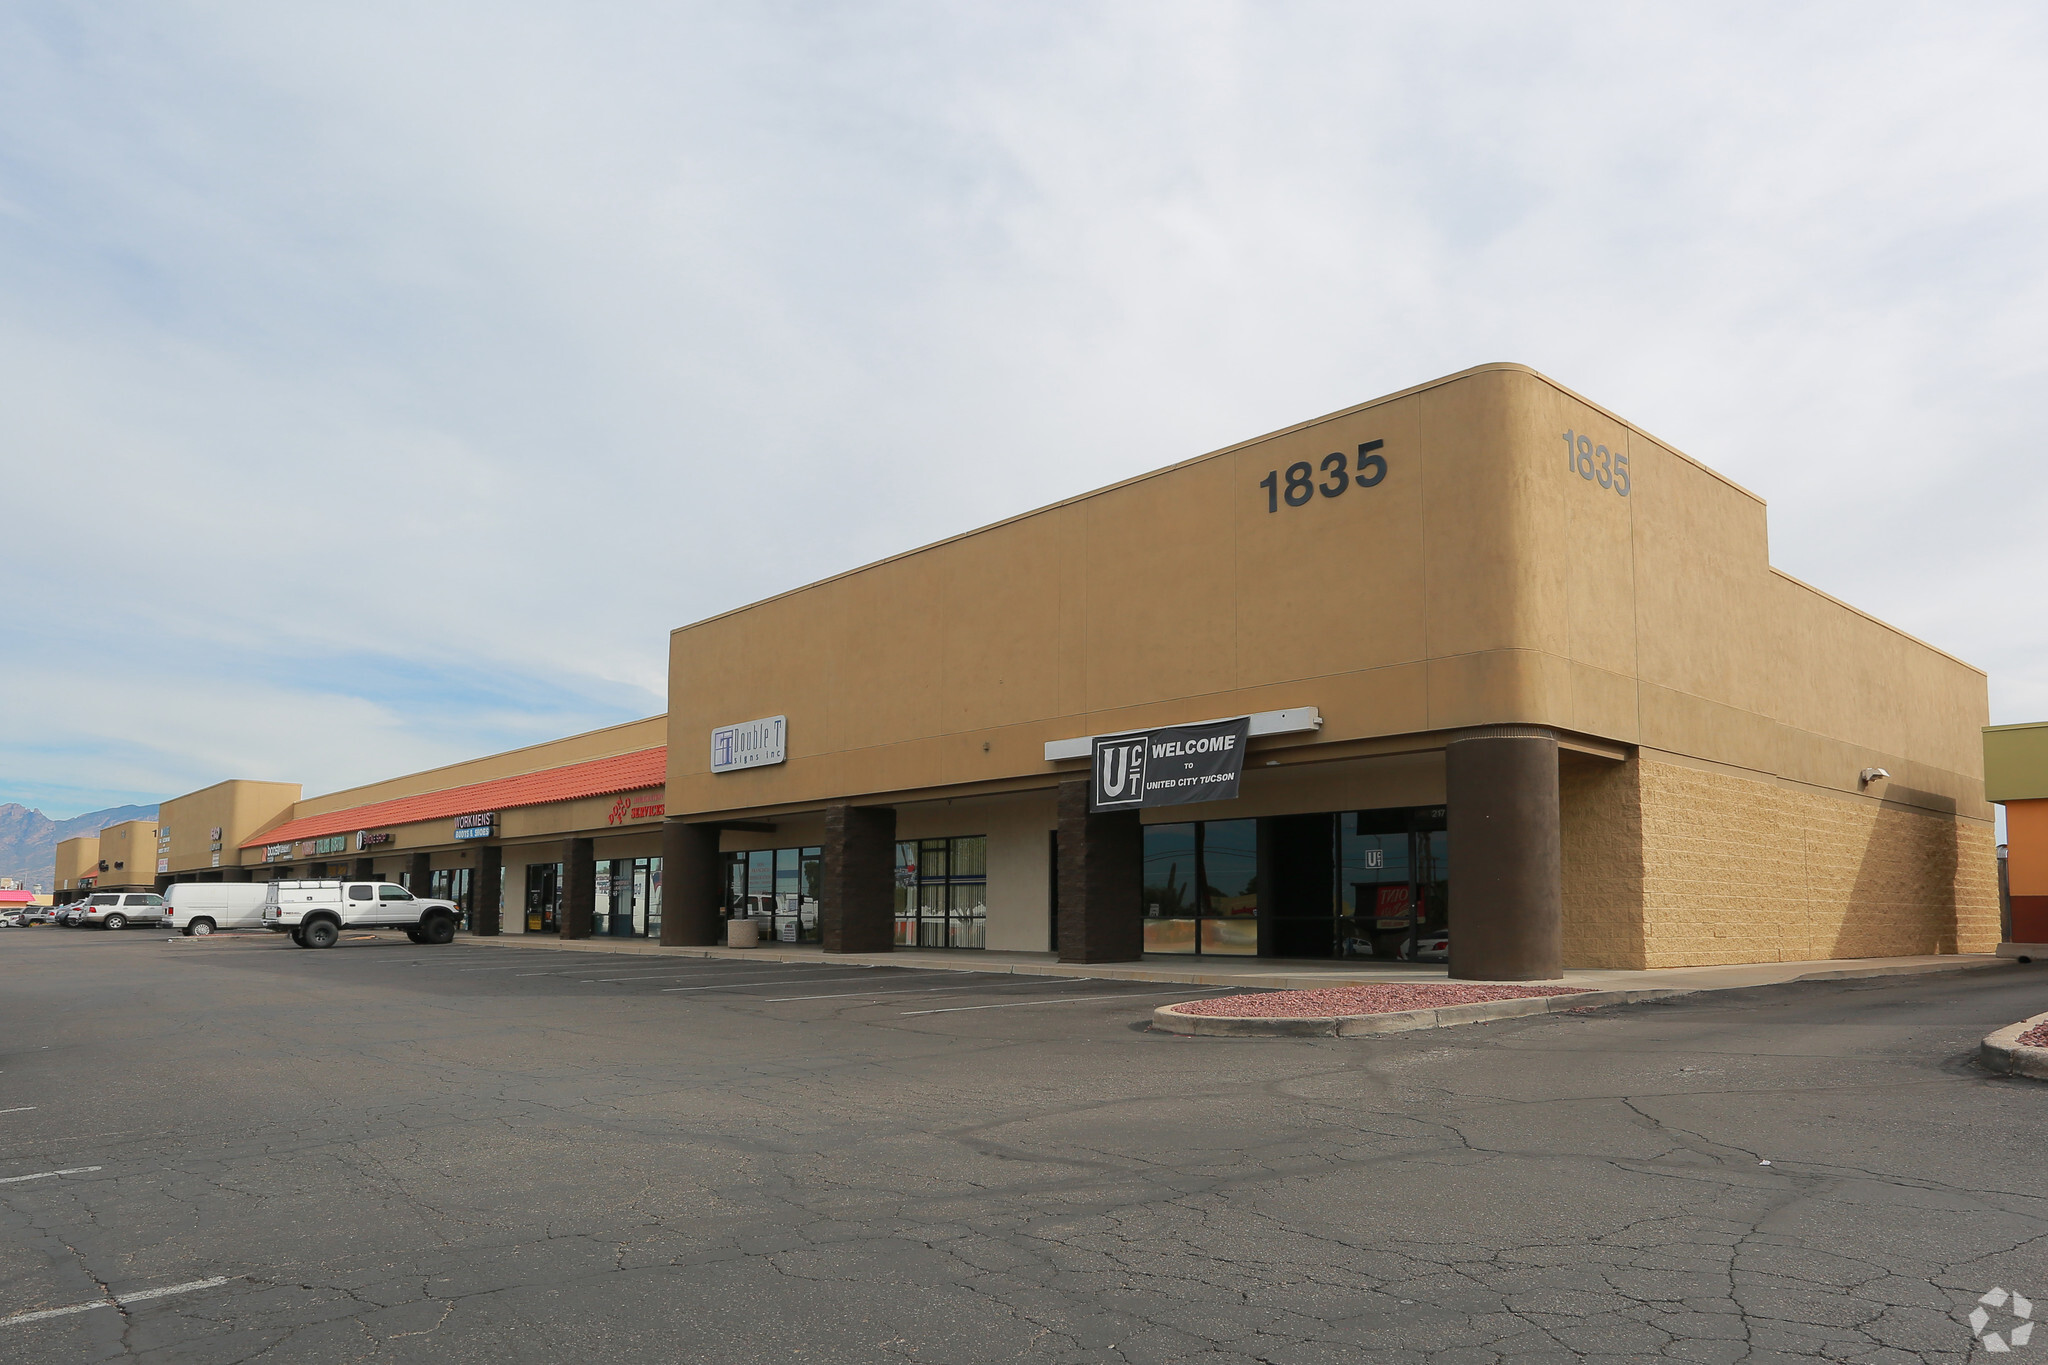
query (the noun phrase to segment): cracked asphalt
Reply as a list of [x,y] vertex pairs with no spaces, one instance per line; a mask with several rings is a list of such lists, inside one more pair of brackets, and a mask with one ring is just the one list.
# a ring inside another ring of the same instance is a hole
[[2048,1086],[1979,1073],[1969,1059],[1983,1033],[2048,1008],[2048,967],[1781,987],[1362,1039],[1205,1039],[1146,1032],[1149,1009],[1199,989],[828,966],[694,961],[358,939],[310,953],[273,938],[30,929],[0,936],[0,1316],[80,1310],[0,1325],[0,1361],[1236,1362],[1951,1361],[1986,1357],[1965,1317],[1995,1285],[2048,1304]]

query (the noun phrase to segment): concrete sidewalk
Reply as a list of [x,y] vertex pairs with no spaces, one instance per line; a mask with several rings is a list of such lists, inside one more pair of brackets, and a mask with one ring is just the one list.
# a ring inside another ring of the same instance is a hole
[[[594,938],[564,941],[550,934],[511,934],[487,937],[464,934],[459,941],[477,947],[631,954],[674,958],[895,967],[1263,989],[1306,989],[1367,982],[1448,980],[1443,964],[1363,963],[1243,958],[1149,956],[1138,962],[1095,964],[1060,963],[1054,954],[979,950],[906,949],[887,953],[826,954],[816,945],[766,944],[756,948],[666,947],[641,939]],[[1799,961],[1644,970],[1578,969],[1565,971],[1561,983],[1601,991],[1691,991],[1741,988],[1805,980],[1829,980],[1993,968],[2012,964],[1992,954],[1944,954],[1911,957]]]

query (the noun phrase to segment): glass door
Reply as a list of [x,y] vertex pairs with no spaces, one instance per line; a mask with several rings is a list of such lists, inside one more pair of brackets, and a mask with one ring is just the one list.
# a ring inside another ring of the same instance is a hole
[[562,863],[526,865],[526,926],[528,932],[559,932],[560,893],[562,878]]
[[435,869],[431,874],[429,897],[453,901],[457,906],[459,927],[468,931],[472,926],[473,894],[473,870],[469,868]]

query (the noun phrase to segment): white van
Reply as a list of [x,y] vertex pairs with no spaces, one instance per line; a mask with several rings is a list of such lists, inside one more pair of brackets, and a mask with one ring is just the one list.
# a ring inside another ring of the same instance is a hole
[[163,922],[189,936],[210,934],[216,930],[263,929],[263,910],[268,894],[268,885],[252,883],[177,883],[167,890]]

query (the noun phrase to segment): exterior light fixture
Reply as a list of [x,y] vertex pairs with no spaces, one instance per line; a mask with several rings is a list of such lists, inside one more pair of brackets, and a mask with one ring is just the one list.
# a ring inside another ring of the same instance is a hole
[[1890,775],[1887,770],[1877,767],[1867,767],[1859,773],[1859,785],[1866,787],[1875,782],[1888,779]]

